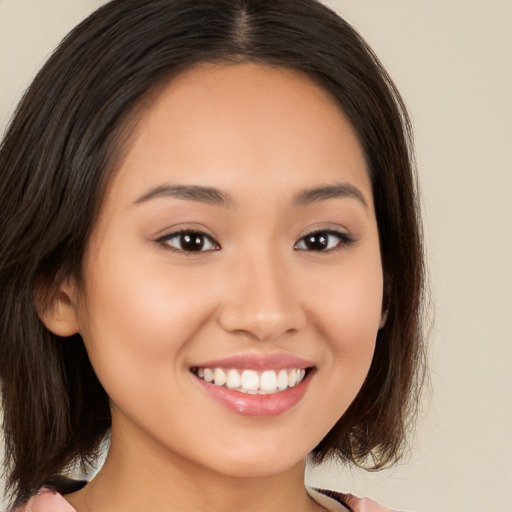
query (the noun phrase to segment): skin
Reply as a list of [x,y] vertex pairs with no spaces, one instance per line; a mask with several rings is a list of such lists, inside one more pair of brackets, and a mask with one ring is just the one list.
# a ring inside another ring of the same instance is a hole
[[[189,511],[307,511],[321,508],[304,492],[304,459],[344,413],[361,387],[372,360],[377,332],[381,325],[383,277],[371,186],[360,144],[349,122],[330,95],[308,78],[293,71],[251,64],[223,65],[203,64],[176,77],[144,111],[118,171],[112,177],[83,263],[84,285],[80,289],[72,277],[63,282],[52,310],[42,315],[46,325],[60,336],[81,332],[93,365],[112,402],[112,445],[103,469],[90,484],[66,498],[79,511],[149,510]],[[316,368],[305,396],[296,405],[277,417],[257,418],[236,414],[205,394],[189,369],[199,362],[247,353],[264,354],[279,352],[295,355],[314,362]],[[227,204],[211,204],[195,199],[161,196],[143,199],[151,189],[165,185],[194,185],[216,188],[229,197]],[[179,239],[160,240],[181,228],[205,232],[206,251],[188,253],[180,249]],[[345,184],[358,192],[297,205],[296,196],[311,188]],[[314,230],[335,231],[354,238],[353,244],[340,243],[340,236],[328,235],[332,250],[305,250],[303,237]]]

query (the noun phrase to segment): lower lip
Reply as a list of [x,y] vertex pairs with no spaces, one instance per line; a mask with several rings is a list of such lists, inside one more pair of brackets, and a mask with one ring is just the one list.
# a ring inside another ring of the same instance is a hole
[[302,381],[292,388],[272,394],[262,395],[255,395],[239,392],[207,382],[195,376],[193,376],[203,389],[208,395],[233,412],[242,416],[261,417],[269,417],[281,415],[297,404],[304,396],[308,388],[312,375],[311,370]]

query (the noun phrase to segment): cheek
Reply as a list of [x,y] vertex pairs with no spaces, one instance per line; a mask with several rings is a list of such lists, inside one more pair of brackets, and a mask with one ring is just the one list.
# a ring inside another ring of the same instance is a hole
[[324,339],[327,364],[325,369],[329,377],[326,381],[333,397],[338,397],[341,413],[348,406],[360,389],[366,377],[372,361],[382,313],[383,278],[378,249],[368,254],[360,254],[344,268],[337,269],[337,275],[323,281],[323,288],[311,288],[315,291],[310,296],[310,302],[316,306],[314,311]]
[[95,264],[96,270],[89,281],[85,299],[87,306],[80,315],[81,332],[92,364],[102,384],[113,399],[124,394],[143,397],[144,391],[140,384],[146,382],[156,384],[168,380],[170,374],[178,374],[184,363],[182,355],[187,344],[208,315],[210,300],[206,294],[198,294],[198,286],[205,276],[183,277],[183,273],[173,272],[172,276],[165,274],[165,270],[145,262],[123,262],[122,258],[115,258],[115,264],[100,259]]
[[333,269],[321,270],[327,275],[321,275],[317,280],[321,285],[309,284],[309,303],[314,307],[315,314],[324,321],[318,321],[328,331],[327,336],[332,342],[334,348],[341,351],[352,352],[365,351],[364,345],[373,346],[382,316],[383,278],[380,257],[377,246],[373,250],[351,254],[347,254],[345,264]]

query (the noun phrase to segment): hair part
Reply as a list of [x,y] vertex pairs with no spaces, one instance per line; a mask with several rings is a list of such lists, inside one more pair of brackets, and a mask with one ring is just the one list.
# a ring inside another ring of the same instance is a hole
[[374,470],[396,462],[402,456],[406,431],[414,418],[425,373],[424,338],[422,328],[424,278],[423,253],[411,129],[407,111],[395,86],[367,44],[347,22],[316,0],[112,0],[76,27],[63,41],[38,74],[19,105],[0,148],[0,357],[8,488],[19,502],[28,499],[39,487],[77,462],[85,466],[92,462],[111,424],[109,399],[94,372],[79,334],[65,340],[49,332],[39,319],[34,296],[50,298],[61,277],[73,275],[80,281],[83,257],[107,183],[122,158],[136,123],[158,88],[180,72],[200,62],[252,62],[292,69],[307,74],[334,96],[356,130],[366,158],[373,191],[385,280],[385,304],[388,319],[378,334],[374,359],[365,383],[351,406],[312,454],[316,463],[330,456]]

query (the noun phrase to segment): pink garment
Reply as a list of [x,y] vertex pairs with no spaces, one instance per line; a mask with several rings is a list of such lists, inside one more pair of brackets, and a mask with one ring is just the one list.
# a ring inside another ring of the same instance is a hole
[[[62,496],[52,489],[47,488],[43,488],[25,505],[14,509],[10,512],[77,512]],[[351,508],[353,512],[394,512],[389,509],[381,506],[372,500],[365,498],[358,498],[350,494],[333,493],[328,493],[333,499],[340,500]]]
[[353,495],[349,494],[343,494],[343,499],[344,503],[350,507],[354,512],[393,512],[392,510],[384,507],[380,505],[374,501],[368,498],[359,498]]
[[13,509],[12,512],[77,512],[62,496],[52,489],[47,488],[43,488],[23,506]]

